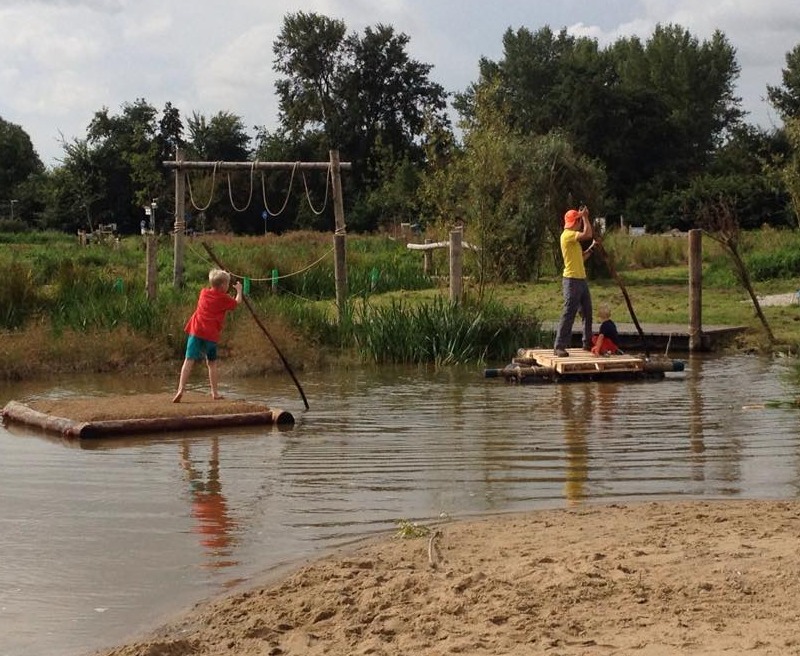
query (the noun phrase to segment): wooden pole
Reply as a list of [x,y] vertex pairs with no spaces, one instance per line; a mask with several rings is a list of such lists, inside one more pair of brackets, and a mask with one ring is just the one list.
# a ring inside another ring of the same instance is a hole
[[[430,275],[432,268],[433,255],[431,250],[424,250],[423,253],[423,273],[426,275]],[[430,244],[432,240],[426,238],[424,241],[425,244]]]
[[694,229],[689,231],[689,348],[690,352],[702,350],[703,346],[702,325],[702,230]]
[[174,233],[174,251],[173,284],[175,288],[180,288],[183,284],[184,263],[185,213],[185,184],[184,171],[180,165],[182,158],[182,153],[179,148],[176,152],[176,160],[177,166],[175,170],[175,210]]
[[156,236],[152,234],[147,234],[145,238],[146,244],[146,294],[149,301],[155,300],[157,292],[157,243]]
[[607,266],[612,276],[617,283],[623,296],[630,315],[640,337],[646,358],[650,357],[649,349],[645,335],[637,318],[626,288],[622,280],[617,273],[612,261],[605,250],[601,240],[595,236],[595,248],[600,254]]
[[[258,316],[248,296],[243,295],[243,301],[258,326],[271,343],[297,388],[307,410],[310,408],[304,391],[287,360],[263,323]],[[201,243],[211,258],[222,270],[229,271],[206,242]]]
[[461,302],[463,293],[462,266],[463,257],[462,238],[463,234],[461,229],[457,229],[450,232],[450,261],[449,265],[450,281],[450,301],[457,304]]
[[341,168],[338,150],[330,150],[330,166],[333,196],[335,224],[334,245],[334,260],[336,301],[340,323],[346,311],[346,305],[348,290],[346,259],[346,231],[343,202],[343,195],[341,181]]

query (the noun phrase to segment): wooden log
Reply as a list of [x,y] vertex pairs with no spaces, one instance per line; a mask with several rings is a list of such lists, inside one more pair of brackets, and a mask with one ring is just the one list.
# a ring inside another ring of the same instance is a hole
[[79,437],[82,430],[88,424],[84,422],[77,422],[68,418],[52,416],[35,410],[17,401],[9,401],[3,409],[2,413],[4,420],[15,421],[40,428],[49,432],[53,432],[70,437]]
[[[442,248],[450,248],[451,242],[447,241],[432,242],[427,239],[424,244],[409,243],[405,246],[410,250],[429,251]],[[462,241],[461,245],[463,249],[473,250],[476,251],[480,249],[478,247],[468,242]]]
[[37,427],[49,432],[72,438],[94,438],[143,433],[187,430],[230,426],[267,425],[276,424],[285,425],[294,424],[294,418],[292,414],[279,408],[256,412],[207,415],[148,417],[93,421],[76,421],[70,418],[53,416],[33,409],[17,401],[10,401],[4,408],[2,412],[4,419]]

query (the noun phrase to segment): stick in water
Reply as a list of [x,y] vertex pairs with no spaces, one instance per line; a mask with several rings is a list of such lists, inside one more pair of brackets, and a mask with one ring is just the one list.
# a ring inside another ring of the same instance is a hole
[[[271,343],[287,371],[293,380],[303,400],[306,409],[309,409],[309,404],[303,389],[292,370],[288,362],[272,337],[258,316],[248,297],[243,295],[243,300],[256,323]],[[215,254],[207,243],[202,242],[203,246],[217,266],[226,271],[229,271]]]
[[595,239],[592,244],[592,248],[598,251],[605,262],[612,276],[617,283],[622,293],[630,315],[633,322],[641,339],[645,354],[648,359],[650,355],[648,346],[644,332],[639,323],[636,316],[626,288],[616,271],[612,261],[605,250],[601,240]]

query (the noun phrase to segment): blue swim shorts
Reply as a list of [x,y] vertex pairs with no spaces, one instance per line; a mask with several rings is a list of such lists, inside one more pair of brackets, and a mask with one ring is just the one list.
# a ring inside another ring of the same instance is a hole
[[190,334],[187,342],[185,358],[192,360],[199,360],[206,359],[211,362],[217,360],[217,343],[200,338]]

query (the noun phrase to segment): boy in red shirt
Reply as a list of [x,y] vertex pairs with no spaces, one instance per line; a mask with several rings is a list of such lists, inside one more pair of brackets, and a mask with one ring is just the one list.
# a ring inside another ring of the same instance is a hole
[[227,293],[230,285],[230,273],[218,269],[212,269],[209,273],[210,287],[201,289],[196,308],[183,330],[189,335],[187,343],[185,359],[181,369],[178,389],[173,399],[174,404],[180,402],[195,362],[206,358],[212,399],[224,398],[218,393],[217,345],[226,313],[235,309],[242,301],[242,283],[237,280],[234,284],[236,298],[232,297]]

